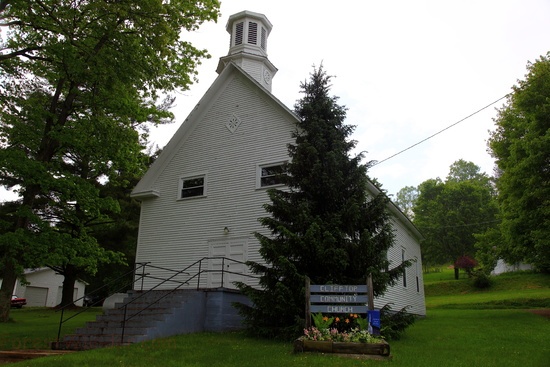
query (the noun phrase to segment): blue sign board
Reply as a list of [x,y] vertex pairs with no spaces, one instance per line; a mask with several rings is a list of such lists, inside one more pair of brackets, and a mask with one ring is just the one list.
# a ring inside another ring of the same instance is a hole
[[368,313],[369,331],[370,333],[374,335],[380,335],[381,322],[380,317],[380,310],[368,310],[367,315]]

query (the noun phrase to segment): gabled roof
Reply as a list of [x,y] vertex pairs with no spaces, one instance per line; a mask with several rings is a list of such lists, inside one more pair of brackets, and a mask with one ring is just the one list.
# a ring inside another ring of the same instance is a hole
[[131,196],[138,199],[143,198],[158,197],[160,194],[155,188],[156,179],[165,168],[172,158],[186,141],[196,125],[201,121],[219,95],[224,89],[225,84],[229,82],[234,74],[238,73],[244,77],[262,94],[278,108],[291,119],[298,121],[298,117],[287,107],[279,100],[240,67],[231,61],[224,69],[216,79],[164,148],[159,156],[151,166],[133,190]]

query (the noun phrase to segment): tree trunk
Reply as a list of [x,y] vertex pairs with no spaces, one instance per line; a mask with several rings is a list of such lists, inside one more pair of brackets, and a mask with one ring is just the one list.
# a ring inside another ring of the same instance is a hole
[[454,270],[454,274],[455,280],[458,280],[459,278],[459,268],[455,267]]
[[2,284],[0,290],[0,322],[8,322],[11,306],[11,297],[13,293],[17,279],[17,273],[14,264],[8,260],[4,262],[4,266],[1,274],[2,278]]
[[62,290],[62,296],[61,303],[56,307],[76,307],[74,304],[74,289],[77,277],[74,270],[70,265],[65,268],[64,274],[64,278]]

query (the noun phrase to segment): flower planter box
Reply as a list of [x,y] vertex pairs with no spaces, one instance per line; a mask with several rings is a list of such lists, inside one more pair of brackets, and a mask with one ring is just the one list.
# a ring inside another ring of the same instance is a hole
[[386,357],[390,355],[390,347],[387,342],[375,343],[361,343],[343,342],[321,341],[306,340],[302,339],[297,339],[294,344],[294,352],[317,352],[326,353],[349,354],[374,355]]

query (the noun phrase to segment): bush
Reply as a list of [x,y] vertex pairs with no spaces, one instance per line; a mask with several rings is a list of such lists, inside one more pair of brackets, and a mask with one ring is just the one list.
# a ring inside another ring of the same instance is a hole
[[485,289],[491,287],[492,283],[492,280],[489,274],[484,271],[480,269],[479,269],[474,272],[473,273],[473,279],[472,283],[475,288],[480,289]]
[[399,340],[407,327],[413,324],[416,320],[416,316],[412,314],[405,312],[409,306],[407,306],[396,312],[391,310],[391,303],[387,303],[381,310],[381,335],[387,340]]
[[468,256],[462,256],[454,263],[454,267],[458,269],[464,269],[470,278],[473,274],[473,270],[478,264],[478,262],[474,259]]

